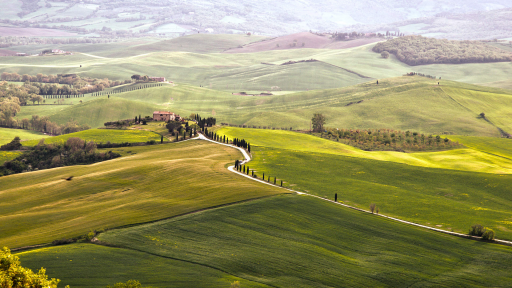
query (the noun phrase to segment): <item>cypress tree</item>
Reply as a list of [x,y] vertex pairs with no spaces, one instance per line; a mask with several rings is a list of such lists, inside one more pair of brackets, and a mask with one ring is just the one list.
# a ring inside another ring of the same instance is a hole
[[193,132],[191,128],[190,130],[190,138],[194,137],[193,136]]
[[277,178],[275,176],[274,179],[274,185],[276,185]]
[[163,135],[161,135],[161,145],[163,142]]
[[265,174],[263,173],[262,179],[265,180]]
[[251,151],[250,144],[248,144],[248,151],[250,154]]
[[337,202],[337,193],[335,193],[335,200],[333,201]]
[[179,141],[179,132],[177,132],[176,135],[176,142]]
[[246,166],[244,164],[243,168],[243,172],[244,174],[246,170]]
[[283,180],[281,180],[281,188],[283,185]]
[[247,167],[247,175],[249,175],[249,171],[250,171],[249,167]]

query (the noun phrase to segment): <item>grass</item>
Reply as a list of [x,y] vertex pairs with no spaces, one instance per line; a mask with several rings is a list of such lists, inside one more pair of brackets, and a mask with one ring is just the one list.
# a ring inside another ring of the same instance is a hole
[[5,161],[9,161],[16,158],[17,156],[21,155],[21,152],[2,151],[0,151],[0,152],[0,165],[2,165]]
[[[175,144],[111,149],[125,156],[114,160],[83,166],[73,166],[0,177],[0,185],[2,189],[0,196],[0,229],[2,233],[0,237],[0,246],[16,247],[49,242],[58,239],[76,237],[101,228],[110,228],[162,219],[220,205],[283,193],[283,191],[239,177],[227,171],[225,166],[242,157],[239,152],[231,148],[200,141],[189,141]],[[70,176],[75,176],[71,182],[62,179]]]
[[388,287],[427,286],[446,287],[461,286],[468,287],[485,285],[490,282],[497,286],[506,285],[510,276],[511,248],[452,237],[393,222],[305,196],[289,195],[269,198],[171,219],[145,225],[110,231],[100,235],[100,239],[127,249],[174,259],[178,259],[213,267],[240,277],[276,287],[332,287],[341,286],[366,287],[371,286]]
[[[90,129],[82,131],[48,138],[45,139],[45,144],[63,144],[70,138],[77,137],[87,141],[93,141],[97,143],[108,143],[106,142],[115,143],[139,143],[154,140],[160,144],[161,136],[151,131],[139,130],[125,130],[103,129]],[[38,144],[39,140],[33,140],[31,141],[27,141],[22,144],[25,146],[34,146]],[[164,136],[164,141],[169,141],[165,138]]]
[[[254,159],[248,165],[260,178],[263,172],[267,176],[277,177],[284,180],[287,187],[331,199],[338,193],[338,199],[348,204],[365,209],[372,203],[376,203],[382,213],[429,226],[466,233],[471,225],[478,223],[495,230],[498,238],[512,240],[512,199],[508,189],[512,184],[512,174],[471,172],[467,170],[479,170],[485,163],[470,155],[490,155],[496,166],[503,166],[511,160],[470,149],[431,153],[399,153],[412,158],[424,154],[431,155],[431,163],[439,163],[439,166],[452,169],[431,168],[428,161],[420,162],[406,165],[389,160],[383,161],[352,155],[341,150],[349,146],[326,140],[296,133],[295,138],[288,136],[291,132],[271,131],[252,129],[223,129],[217,134],[233,136],[250,141]],[[372,152],[363,152],[372,155],[388,155],[396,153]]]
[[21,258],[22,265],[36,271],[42,267],[46,267],[47,275],[61,280],[59,287],[69,286],[74,287],[103,287],[120,282],[125,282],[131,279],[135,279],[142,283],[144,287],[148,286],[157,287],[179,286],[184,287],[229,287],[231,282],[240,281],[242,287],[267,287],[267,286],[233,276],[215,269],[183,261],[165,258],[141,252],[88,244],[77,244],[39,249],[16,254]]
[[[437,152],[406,153],[390,151],[364,151],[354,147],[318,137],[312,136],[307,134],[288,131],[225,127],[216,132],[230,139],[237,138],[246,140],[254,146],[270,148],[284,149],[304,153],[318,153],[353,157],[366,159],[399,163],[415,166],[477,172],[482,172],[498,174],[512,174],[512,159],[505,159],[498,155],[494,155],[474,149],[468,148]],[[455,136],[454,140],[459,139]]]
[[461,143],[466,146],[471,148],[475,150],[481,151],[486,153],[499,156],[505,158],[512,159],[512,140],[504,138],[481,137],[461,136],[450,136],[450,138]]
[[0,128],[0,146],[8,143],[12,141],[16,136],[20,137],[21,141],[33,140],[34,139],[37,141],[42,138],[46,138],[50,136],[48,136],[36,131],[18,129]]

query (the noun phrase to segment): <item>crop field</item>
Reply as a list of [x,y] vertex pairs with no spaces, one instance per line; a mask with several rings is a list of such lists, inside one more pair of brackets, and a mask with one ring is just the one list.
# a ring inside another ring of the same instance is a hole
[[[153,38],[123,41],[107,44],[87,44],[59,45],[60,49],[78,52],[71,56],[47,57],[3,57],[0,62],[0,71],[15,72],[22,74],[50,74],[75,73],[85,76],[121,80],[125,80],[134,74],[147,74],[151,76],[163,76],[175,82],[209,86],[214,89],[236,92],[235,88],[245,90],[268,90],[275,85],[283,89],[288,86],[293,86],[293,91],[342,87],[363,82],[347,69],[369,78],[380,79],[400,76],[412,71],[442,77],[442,79],[507,88],[508,76],[512,70],[512,63],[486,63],[453,65],[449,64],[426,65],[411,67],[399,61],[393,56],[385,60],[377,53],[370,51],[374,44],[342,49],[318,49],[306,48],[287,50],[276,50],[247,53],[220,53],[225,50],[261,40],[261,37],[237,35],[213,35],[199,34],[164,41]],[[34,53],[55,46],[47,45],[10,47],[11,50]],[[308,60],[313,59],[325,62],[321,64],[315,62],[290,65],[285,65],[291,67],[272,67],[288,61]]]
[[385,161],[430,168],[436,168],[477,172],[482,172],[498,174],[512,174],[512,160],[470,148],[449,150],[450,151],[432,152],[406,153],[391,151],[364,151],[354,147],[307,134],[288,131],[255,129],[249,129],[226,127],[217,131],[217,134],[231,139],[235,138],[244,139],[256,147],[261,147],[283,149],[307,153],[318,153],[363,158],[371,160]]
[[[285,180],[285,186],[331,199],[338,193],[338,199],[348,204],[365,209],[372,203],[376,203],[382,213],[421,224],[462,233],[466,233],[471,225],[479,223],[495,230],[498,238],[512,240],[511,203],[509,188],[512,183],[510,160],[468,148],[442,152],[424,153],[374,152],[360,152],[371,156],[351,154],[348,149],[356,152],[355,148],[327,140],[293,132],[222,128],[217,134],[244,139],[250,143],[254,158],[248,165],[259,177],[263,174]],[[401,158],[388,157],[401,154],[410,159],[417,157],[415,162],[404,165]],[[470,171],[482,171],[481,167],[487,164],[490,173],[479,173]],[[490,156],[487,163],[483,160],[486,155]],[[434,168],[436,163],[440,163],[440,169]],[[375,161],[383,157],[385,161]],[[429,160],[424,154],[431,155]],[[501,167],[493,170],[492,166]]]
[[[226,170],[225,166],[242,157],[239,152],[231,148],[195,140],[175,144],[109,149],[121,153],[124,157],[91,165],[80,165],[51,169],[0,177],[0,186],[2,190],[0,197],[0,229],[2,233],[0,237],[0,245],[12,248],[35,244],[46,243],[59,239],[77,237],[90,231],[158,220],[216,206],[283,193],[285,191],[245,179]],[[71,176],[75,177],[70,181],[62,180]]]
[[[4,128],[0,128],[0,146],[6,144],[10,142],[17,136],[24,142],[28,140],[34,140],[38,141],[38,139],[45,138],[49,137],[49,136],[39,132],[29,130],[15,129]],[[21,143],[24,144],[26,143]]]
[[[311,116],[315,113],[322,113],[327,117],[327,127],[349,129],[381,129],[386,128],[406,131],[410,130],[431,134],[465,135],[476,136],[500,136],[499,128],[512,132],[512,93],[506,90],[446,81],[441,87],[433,80],[418,76],[381,79],[378,86],[373,81],[343,88],[309,91],[269,96],[244,96],[186,84],[168,85],[115,94],[108,99],[104,96],[98,97],[84,97],[84,104],[61,106],[47,105],[24,106],[19,114],[20,118],[30,118],[33,114],[49,116],[52,121],[62,124],[72,120],[95,127],[103,126],[104,122],[132,118],[136,115],[151,115],[154,110],[169,110],[178,114],[187,116],[191,113],[198,113],[204,117],[215,115],[219,123],[241,124],[261,127],[265,126],[278,128],[309,129]],[[483,111],[488,121],[479,116]]]
[[68,285],[75,287],[103,287],[120,282],[125,282],[131,279],[138,279],[144,286],[159,287],[179,286],[184,287],[215,287],[222,288],[229,287],[231,282],[240,281],[242,287],[254,288],[268,286],[236,277],[212,268],[179,260],[170,259],[132,250],[113,248],[89,244],[78,244],[45,248],[16,254],[21,258],[22,265],[31,268],[35,271],[44,266],[47,270],[47,274],[62,280],[58,287]]
[[288,195],[268,198],[175,218],[144,225],[110,231],[100,235],[99,239],[126,249],[209,266],[239,277],[275,287],[317,287],[354,286],[358,287],[379,286],[391,287],[416,285],[423,286],[478,286],[491,281],[498,286],[506,284],[510,276],[511,248],[452,237],[385,220],[375,216],[344,208],[316,199],[305,196]]
[[[160,143],[162,137],[158,134],[150,131],[140,130],[125,130],[103,129],[91,129],[82,131],[48,138],[45,139],[45,144],[64,144],[70,137],[77,137],[87,141],[93,141],[97,143],[108,143],[106,142],[115,143],[139,143],[153,140]],[[23,142],[23,146],[34,146],[38,144],[39,140],[34,140]],[[164,142],[169,140],[164,137]]]
[[504,138],[482,137],[458,136],[450,136],[450,138],[461,143],[467,147],[490,154],[499,156],[505,158],[512,159],[512,140]]

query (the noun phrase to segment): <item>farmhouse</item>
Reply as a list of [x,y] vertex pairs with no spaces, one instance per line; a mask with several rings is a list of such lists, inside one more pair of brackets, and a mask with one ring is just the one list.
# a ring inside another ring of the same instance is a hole
[[175,113],[170,112],[166,111],[155,111],[153,114],[153,120],[156,121],[167,121],[172,120],[173,122],[176,118],[176,117]]
[[165,82],[166,80],[166,78],[164,77],[150,77],[148,78],[152,81],[161,82]]

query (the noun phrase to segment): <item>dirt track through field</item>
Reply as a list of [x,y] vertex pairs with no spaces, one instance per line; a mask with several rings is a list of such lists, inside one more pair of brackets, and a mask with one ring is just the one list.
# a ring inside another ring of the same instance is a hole
[[[313,197],[339,205],[362,212],[385,218],[394,221],[409,225],[415,226],[421,228],[443,233],[462,238],[474,240],[481,241],[481,237],[473,236],[468,235],[444,230],[423,225],[380,214],[375,214],[369,211],[345,204],[338,202],[322,197],[306,193],[296,191],[291,189],[278,186],[268,182],[237,171],[234,166],[229,166],[228,170],[239,175],[250,179],[262,183],[290,191],[295,193],[299,195],[303,195]],[[243,155],[245,159],[239,164],[243,165],[251,161],[250,155],[243,149],[236,146],[218,142],[211,140],[200,134],[201,136],[193,139],[204,140],[219,144],[220,145],[228,146],[239,150]],[[496,239],[490,243],[492,243],[504,245],[508,246],[512,246],[512,241],[508,241]]]

